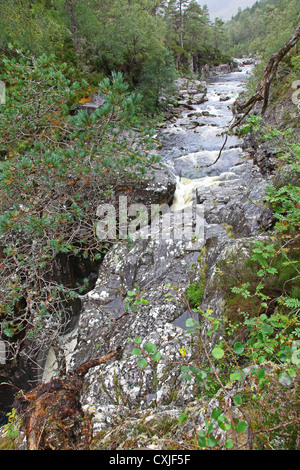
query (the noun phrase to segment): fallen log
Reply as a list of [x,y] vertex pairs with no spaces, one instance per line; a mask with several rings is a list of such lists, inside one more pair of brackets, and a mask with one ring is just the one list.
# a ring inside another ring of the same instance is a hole
[[88,362],[83,364],[72,371],[64,378],[56,378],[47,383],[40,385],[30,392],[26,394],[19,395],[16,399],[16,406],[19,414],[22,416],[24,429],[26,438],[27,450],[88,450],[93,436],[91,417],[83,411],[79,398],[85,376],[90,369],[96,366],[107,363],[113,360],[121,358],[121,349],[119,348],[115,351],[110,353],[103,357],[94,359]]

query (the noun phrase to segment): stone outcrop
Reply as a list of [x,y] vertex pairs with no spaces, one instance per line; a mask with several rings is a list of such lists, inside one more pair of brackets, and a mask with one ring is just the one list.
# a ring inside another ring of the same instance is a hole
[[[118,347],[122,348],[122,358],[104,367],[96,367],[87,374],[81,400],[85,410],[93,414],[93,424],[95,432],[111,432],[117,425],[120,416],[144,416],[150,408],[155,407],[155,411],[150,419],[159,419],[160,414],[171,419],[179,416],[183,408],[190,406],[196,396],[195,382],[183,380],[181,369],[184,359],[179,351],[186,351],[185,362],[199,355],[197,340],[186,331],[185,320],[191,317],[184,300],[187,287],[198,279],[205,259],[208,280],[204,290],[202,308],[213,307],[216,316],[223,317],[225,304],[222,292],[211,288],[215,278],[217,264],[239,250],[246,255],[248,240],[257,236],[272,225],[272,217],[263,202],[267,182],[248,153],[240,155],[240,161],[218,176],[217,184],[209,186],[201,185],[195,191],[196,201],[204,210],[205,245],[196,252],[187,250],[184,242],[175,239],[156,240],[145,238],[117,243],[106,256],[101,266],[95,288],[82,299],[83,309],[76,329],[73,333],[75,347],[70,367],[76,367],[96,356],[101,356]],[[141,347],[148,343],[154,344],[161,354],[161,361],[154,362],[148,359],[148,365],[142,371],[137,365],[137,357],[132,355],[136,337],[141,338]],[[147,305],[139,304],[136,310],[126,309],[126,295],[138,287],[141,297],[147,300]],[[193,413],[199,417],[193,422],[197,428],[205,422],[205,412],[196,404]],[[197,85],[185,82],[186,89],[190,90],[189,96],[197,96]],[[218,340],[219,332],[212,336],[209,348]],[[192,112],[188,119],[192,125],[194,117]]]

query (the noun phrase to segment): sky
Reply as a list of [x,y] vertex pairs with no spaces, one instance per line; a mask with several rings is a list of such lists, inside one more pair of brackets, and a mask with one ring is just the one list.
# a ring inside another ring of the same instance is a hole
[[211,19],[213,20],[217,17],[221,18],[226,21],[226,20],[230,20],[232,16],[238,12],[238,8],[241,7],[242,10],[253,5],[257,0],[198,0],[198,2],[201,5],[207,4],[209,10]]

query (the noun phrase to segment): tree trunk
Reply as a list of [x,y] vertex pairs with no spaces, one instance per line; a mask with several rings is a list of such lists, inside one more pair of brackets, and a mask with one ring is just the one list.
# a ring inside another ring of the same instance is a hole
[[66,5],[69,13],[71,26],[71,30],[72,34],[74,47],[77,53],[79,50],[79,41],[78,34],[75,17],[74,8],[74,4],[72,0],[67,0]]
[[[300,22],[293,36],[281,48],[277,53],[273,54],[266,67],[264,73],[263,78],[259,85],[255,94],[245,103],[241,103],[237,100],[233,105],[234,121],[230,126],[230,130],[240,124],[253,108],[258,101],[263,101],[263,104],[261,114],[264,115],[268,105],[269,99],[270,88],[272,81],[276,75],[279,64],[289,51],[296,46],[300,38]],[[240,113],[243,112],[243,116],[236,118],[237,113]]]
[[88,362],[83,364],[72,371],[64,378],[53,379],[49,382],[41,385],[25,395],[20,395],[16,400],[16,406],[19,413],[23,419],[23,425],[25,432],[27,444],[27,450],[88,450],[92,437],[92,428],[91,417],[83,411],[79,398],[84,378],[88,371],[92,368],[99,365],[107,363],[115,359],[120,360],[122,352],[120,347],[118,349],[110,353],[103,357],[93,359]]

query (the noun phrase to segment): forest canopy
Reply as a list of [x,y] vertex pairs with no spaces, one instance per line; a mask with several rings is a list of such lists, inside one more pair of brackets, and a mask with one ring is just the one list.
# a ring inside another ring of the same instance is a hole
[[113,72],[121,72],[131,87],[140,87],[142,93],[149,89],[148,106],[157,104],[157,94],[160,88],[168,88],[173,79],[176,70],[189,71],[208,62],[217,65],[230,59],[220,52],[220,45],[223,34],[223,22],[219,20],[211,22],[207,5],[201,6],[196,0],[91,0],[87,2],[80,0],[38,0],[34,2],[27,0],[0,0],[0,57],[11,57],[10,43],[35,55],[46,53],[55,54],[57,60],[76,66],[78,72],[88,75],[96,82]]

